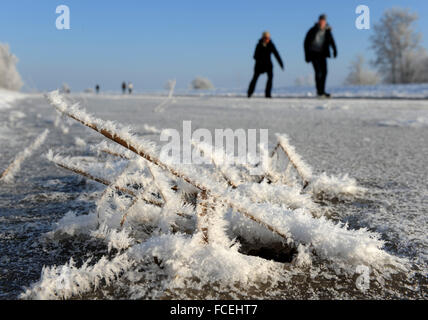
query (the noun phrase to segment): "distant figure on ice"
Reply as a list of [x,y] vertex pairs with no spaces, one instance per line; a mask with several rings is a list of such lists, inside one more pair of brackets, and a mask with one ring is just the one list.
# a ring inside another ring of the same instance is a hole
[[98,94],[100,90],[100,86],[98,84],[95,86],[95,90],[97,94]]
[[331,28],[327,23],[327,18],[324,14],[319,17],[319,21],[308,32],[304,41],[305,59],[307,63],[312,62],[314,68],[317,93],[319,98],[329,98],[330,94],[325,92],[325,88],[327,75],[327,58],[331,58],[330,48],[332,46],[334,58],[337,58],[337,48],[332,33]]
[[129,94],[132,94],[133,90],[133,86],[132,82],[129,82],[128,84],[128,88]]
[[249,86],[248,93],[248,97],[250,98],[254,92],[258,78],[260,74],[267,73],[268,78],[266,86],[265,93],[266,98],[271,98],[271,93],[273,82],[273,65],[271,59],[271,54],[273,53],[279,64],[282,70],[284,69],[283,63],[281,58],[275,46],[271,40],[271,36],[269,32],[265,31],[262,36],[257,45],[254,56],[255,62],[254,75]]
[[122,91],[124,95],[126,92],[127,86],[126,82],[123,82],[122,85]]

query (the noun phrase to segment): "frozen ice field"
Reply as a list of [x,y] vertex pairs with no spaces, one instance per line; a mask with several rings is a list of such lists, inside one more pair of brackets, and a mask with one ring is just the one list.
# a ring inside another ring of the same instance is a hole
[[[133,132],[159,144],[159,136],[151,127],[160,129],[173,128],[181,132],[183,120],[191,120],[193,130],[200,128],[269,129],[270,149],[275,146],[275,133],[286,133],[298,152],[317,174],[326,173],[338,176],[346,174],[357,180],[358,185],[368,190],[364,195],[342,200],[319,200],[315,202],[329,212],[329,220],[348,223],[350,230],[365,228],[380,235],[385,242],[384,252],[408,261],[408,272],[382,276],[382,270],[375,270],[369,290],[363,291],[356,287],[358,275],[341,271],[337,264],[313,254],[308,264],[283,263],[260,259],[260,270],[275,270],[276,279],[265,279],[249,270],[245,280],[235,278],[235,270],[246,258],[215,251],[217,260],[200,252],[195,254],[197,258],[227,266],[192,271],[192,277],[200,277],[200,281],[176,283],[172,285],[169,279],[175,268],[194,270],[195,266],[183,262],[165,271],[149,267],[149,280],[140,274],[144,271],[133,268],[126,269],[127,278],[100,283],[98,288],[89,290],[77,297],[90,298],[159,298],[173,297],[196,298],[391,298],[427,298],[428,242],[428,100],[364,99],[274,99],[204,96],[181,96],[168,100],[163,96],[149,95],[134,96],[74,94],[67,98],[78,103],[89,112],[104,120],[113,120],[132,127]],[[77,232],[55,237],[46,236],[59,225],[67,227],[67,220],[60,220],[71,210],[76,215],[86,215],[94,209],[104,187],[57,167],[46,159],[45,155],[51,148],[55,153],[86,158],[96,157],[87,147],[105,140],[100,135],[73,121],[58,117],[57,113],[41,94],[22,95],[0,92],[0,169],[5,169],[18,153],[31,144],[47,127],[50,132],[45,142],[26,159],[9,183],[0,183],[0,299],[52,297],[50,290],[56,290],[53,283],[65,275],[59,272],[41,277],[42,266],[66,266],[72,256],[78,266],[67,274],[91,273],[77,268],[91,256],[94,264],[103,256],[113,259],[114,253],[108,253],[106,246]],[[184,239],[173,239],[167,245],[185,249]],[[215,270],[218,283],[207,290],[205,286]],[[126,265],[128,261],[118,261],[117,266]],[[305,252],[299,252],[301,260],[305,258]]]

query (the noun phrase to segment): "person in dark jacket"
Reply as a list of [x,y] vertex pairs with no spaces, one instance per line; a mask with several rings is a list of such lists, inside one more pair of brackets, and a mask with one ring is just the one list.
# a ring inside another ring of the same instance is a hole
[[327,58],[331,58],[330,46],[333,50],[334,59],[337,57],[337,48],[332,33],[332,29],[327,23],[327,19],[326,15],[320,15],[318,23],[308,31],[304,42],[305,58],[307,63],[312,62],[314,68],[317,93],[319,97],[326,98],[330,97],[330,94],[325,92],[325,87],[327,75]]
[[122,85],[122,93],[125,94],[126,92],[127,86],[126,82],[123,82]]
[[256,47],[254,58],[256,62],[254,70],[254,75],[249,86],[248,93],[248,97],[251,97],[254,92],[258,78],[262,73],[267,73],[268,79],[266,86],[265,93],[266,98],[271,98],[271,93],[273,82],[273,65],[271,59],[271,54],[275,54],[274,55],[282,69],[284,69],[283,63],[281,58],[275,46],[271,40],[270,33],[266,31],[263,34]]

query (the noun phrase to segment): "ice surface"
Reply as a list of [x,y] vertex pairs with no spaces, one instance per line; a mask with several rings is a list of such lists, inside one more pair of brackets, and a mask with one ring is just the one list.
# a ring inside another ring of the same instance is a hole
[[20,152],[2,174],[0,178],[0,182],[12,183],[16,174],[17,174],[21,167],[22,162],[28,158],[32,156],[32,155],[45,141],[50,130],[46,129],[40,135],[36,137],[33,143]]
[[[164,98],[152,96],[117,98],[85,95],[84,99],[78,96],[70,96],[70,101],[79,101],[99,118],[132,125],[133,131],[147,139],[147,125],[160,129],[171,128],[181,130],[182,120],[192,120],[193,127],[219,128],[269,128],[271,150],[276,144],[275,132],[287,133],[295,150],[312,170],[312,180],[305,195],[296,189],[272,185],[244,184],[233,192],[223,191],[221,196],[257,202],[254,212],[288,234],[297,246],[292,264],[275,262],[258,251],[248,256],[248,248],[240,247],[240,241],[270,245],[282,242],[269,231],[231,210],[226,211],[220,206],[210,229],[211,237],[219,240],[202,247],[198,234],[174,232],[194,230],[196,220],[169,214],[179,209],[190,215],[194,210],[173,202],[164,211],[140,201],[133,205],[130,197],[110,190],[103,195],[104,187],[83,180],[54,167],[42,158],[26,161],[21,170],[34,180],[24,182],[17,178],[14,187],[2,185],[1,212],[2,226],[0,233],[1,267],[25,275],[30,267],[34,269],[31,278],[23,276],[6,284],[5,296],[26,298],[113,297],[131,298],[188,297],[277,297],[349,297],[416,297],[423,294],[423,276],[426,272],[427,255],[426,228],[427,205],[426,184],[427,179],[426,162],[428,132],[425,126],[380,126],[379,122],[389,119],[400,119],[403,113],[414,119],[428,117],[425,101],[332,100],[328,101],[271,100],[210,97],[179,97],[162,115],[152,111]],[[21,139],[30,139],[45,126],[55,132],[55,139],[49,139],[50,148],[73,164],[84,165],[85,170],[107,177],[122,185],[144,175],[141,184],[163,189],[166,196],[175,179],[169,175],[158,175],[155,187],[145,164],[119,158],[102,152],[97,155],[84,147],[99,144],[102,138],[77,124],[69,124],[69,134],[64,135],[59,127],[54,126],[56,115],[41,97],[32,96],[12,104],[13,108],[28,115],[10,124],[9,113],[0,118],[7,126],[5,134],[24,133]],[[371,267],[372,289],[363,294],[356,288],[354,272],[360,263]],[[394,278],[394,271],[403,276],[396,267],[402,257],[417,266],[402,278]],[[33,259],[33,263],[21,265],[15,260],[17,248]],[[42,246],[55,246],[51,256],[39,255]],[[329,210],[328,217],[316,218],[309,211]],[[106,248],[88,249],[87,244],[99,240]],[[123,229],[118,228],[121,217],[129,209],[128,219]],[[27,234],[34,247],[22,246],[22,234]],[[88,257],[80,254],[84,252],[97,256],[84,264]],[[153,130],[150,139],[159,144],[158,137]],[[10,145],[11,153],[16,154],[18,143]],[[13,156],[9,155],[1,161],[4,167]],[[6,135],[0,141],[1,146],[9,144]],[[130,172],[125,180],[120,177],[124,170]],[[126,154],[122,148],[112,150]],[[129,139],[141,140],[132,134]],[[97,149],[112,147],[104,144]],[[23,198],[20,190],[27,190]],[[46,196],[56,192],[55,198]],[[22,293],[21,286],[29,288]]]
[[[424,99],[428,98],[428,84],[416,84],[394,85],[380,84],[382,85],[364,86],[345,86],[331,87],[327,89],[336,97],[341,98],[389,98],[400,99],[404,98],[415,99]],[[311,98],[316,96],[315,85],[311,86],[300,86],[290,87],[274,88],[273,93],[274,97],[292,97]],[[219,89],[202,91],[198,90],[177,90],[178,95],[212,96],[228,96],[233,97],[237,95],[246,96],[246,88],[244,89],[235,90],[225,89]],[[264,96],[263,88],[260,87],[257,91],[256,89],[256,96]]]

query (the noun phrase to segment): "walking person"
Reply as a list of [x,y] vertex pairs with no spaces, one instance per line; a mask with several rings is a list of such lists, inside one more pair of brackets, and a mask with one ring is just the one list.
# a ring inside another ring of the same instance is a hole
[[95,87],[96,93],[97,94],[99,94],[100,88],[101,87],[97,84]]
[[266,30],[263,34],[256,47],[254,55],[255,63],[254,74],[248,89],[248,97],[250,98],[254,92],[259,76],[264,73],[267,73],[268,78],[265,91],[265,98],[271,98],[271,93],[273,82],[273,65],[271,59],[271,54],[273,54],[277,60],[282,70],[284,70],[283,62],[273,42],[272,42],[270,33]]
[[122,85],[122,90],[123,94],[126,94],[127,85],[126,82],[123,82]]
[[133,91],[133,87],[134,87],[132,82],[129,82],[128,85],[128,90],[130,95],[131,95]]
[[318,98],[329,98],[331,95],[325,91],[327,72],[327,58],[331,58],[330,46],[333,50],[333,55],[335,59],[337,56],[337,48],[332,33],[332,29],[327,23],[327,18],[324,14],[319,17],[318,22],[308,32],[304,41],[305,59],[307,63],[312,62],[315,73],[315,79]]

